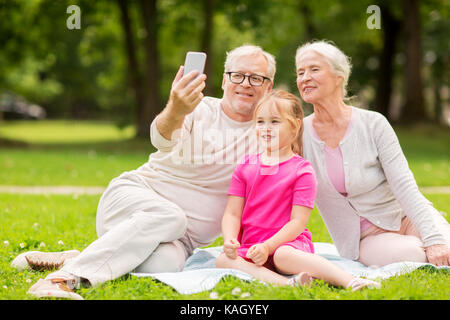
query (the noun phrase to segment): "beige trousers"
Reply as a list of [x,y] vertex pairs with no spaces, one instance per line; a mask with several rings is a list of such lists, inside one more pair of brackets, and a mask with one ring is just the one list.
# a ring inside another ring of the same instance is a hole
[[65,264],[61,270],[86,279],[93,285],[117,278],[132,271],[153,273],[158,272],[172,272],[181,271],[192,248],[187,249],[181,241],[186,232],[187,219],[184,212],[176,205],[166,200],[160,196],[136,175],[126,173],[113,180],[103,194],[98,205],[96,223],[98,239],[93,242],[75,258]]
[[[378,267],[397,262],[405,261],[422,262],[428,262],[422,240],[418,231],[408,217],[404,217],[399,231],[390,231],[382,229],[374,225],[362,233],[360,244],[360,252],[359,261],[368,266]],[[450,247],[450,225],[441,214],[435,213],[434,220],[436,225],[445,238],[448,246]]]

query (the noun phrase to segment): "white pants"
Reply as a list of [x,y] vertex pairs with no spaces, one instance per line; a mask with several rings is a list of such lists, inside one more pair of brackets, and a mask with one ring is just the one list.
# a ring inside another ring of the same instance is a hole
[[188,256],[192,252],[192,248],[187,248],[179,239],[185,235],[187,223],[186,215],[178,206],[161,197],[138,177],[132,174],[126,173],[111,181],[98,203],[96,229],[99,238],[92,243],[75,258],[65,264],[61,270],[86,279],[93,285],[117,278],[132,271],[153,273],[158,272],[172,272],[181,271]]
[[[359,261],[368,266],[382,266],[393,263],[403,261],[428,262],[423,243],[419,232],[408,217],[404,217],[399,231],[390,231],[382,229],[374,225],[363,232],[361,236]],[[433,216],[434,222],[440,233],[444,236],[447,246],[450,247],[450,225],[443,216],[436,211],[433,211]]]

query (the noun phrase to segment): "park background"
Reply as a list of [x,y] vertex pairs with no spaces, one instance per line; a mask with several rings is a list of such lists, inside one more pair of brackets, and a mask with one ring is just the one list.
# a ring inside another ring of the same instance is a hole
[[[298,96],[294,59],[297,46],[314,39],[330,39],[352,59],[353,68],[349,83],[350,104],[383,113],[395,128],[411,169],[422,191],[449,220],[450,204],[450,67],[450,2],[443,0],[350,1],[258,0],[237,1],[201,0],[84,0],[0,0],[0,220],[0,267],[4,271],[0,277],[0,299],[29,299],[25,290],[43,274],[27,271],[17,273],[8,264],[19,253],[28,250],[54,251],[84,248],[95,239],[95,213],[102,188],[122,172],[135,169],[144,163],[155,149],[149,141],[149,123],[162,109],[167,101],[172,81],[187,51],[205,51],[208,56],[205,72],[208,76],[205,94],[220,97],[224,58],[227,51],[246,43],[259,45],[276,57],[277,65],[274,87],[288,90]],[[239,287],[250,292],[251,299],[450,299],[448,272],[421,270],[389,281],[382,290],[359,293],[340,291],[323,284],[308,290],[293,291],[289,289],[244,283],[235,279],[228,279],[217,286],[220,299],[238,299],[231,289]],[[103,285],[100,289],[82,289],[83,296],[93,299],[210,299],[209,292],[186,297],[153,280],[126,277]],[[316,209],[307,228],[313,231],[314,241],[332,242]],[[75,4],[80,10],[79,29],[71,8]],[[305,113],[309,114],[313,109],[305,103]],[[377,5],[380,11],[367,10]],[[81,189],[71,189],[63,186],[75,186]],[[220,237],[213,245],[221,245]]]

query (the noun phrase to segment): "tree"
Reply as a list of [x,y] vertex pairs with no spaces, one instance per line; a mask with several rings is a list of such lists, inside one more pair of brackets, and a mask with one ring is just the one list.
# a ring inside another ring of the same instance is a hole
[[[137,51],[133,35],[128,4],[127,0],[117,0],[121,16],[121,21],[125,40],[128,63],[128,71],[131,88],[134,92],[136,107],[135,121],[137,130],[137,136],[144,137],[148,137],[149,131],[149,124],[156,116],[160,111],[161,102],[159,85],[161,69],[158,48],[158,19],[157,0],[148,1],[144,0],[139,0],[139,9],[145,32],[144,45],[145,59],[143,65],[145,66],[141,69],[137,56]],[[144,70],[143,75],[140,70]]]
[[[134,93],[135,102],[138,110],[142,109],[145,104],[145,95],[143,86],[143,82],[139,66],[135,41],[131,25],[129,9],[128,4],[126,0],[117,0],[120,12],[121,24],[122,24],[125,43],[126,53],[128,64],[128,80]],[[136,116],[136,125],[139,126],[139,116]]]
[[[309,1],[301,0],[298,3],[298,9],[301,15],[305,28],[305,30],[304,35],[307,41],[310,41],[317,38],[317,31],[314,24],[312,20],[312,13],[310,8],[308,5]],[[303,40],[305,39],[300,39]]]
[[433,98],[428,101],[433,107],[428,109],[432,112],[432,119],[436,124],[448,125],[448,119],[444,119],[444,108],[446,103],[445,94],[445,88],[449,88],[450,70],[448,66],[450,62],[450,54],[448,46],[448,38],[449,40],[448,30],[450,30],[450,4],[448,1],[443,3],[438,0],[426,0],[422,2],[423,10],[422,9],[423,33],[426,35],[433,35],[423,37],[423,46],[425,70],[424,85],[430,88],[433,93]]
[[405,14],[404,21],[404,30],[405,36],[404,51],[406,58],[405,68],[404,70],[405,96],[406,100],[402,110],[402,120],[409,122],[417,122],[424,121],[426,117],[423,92],[423,84],[421,72],[422,49],[421,44],[421,26],[419,12],[419,4],[418,0],[403,0],[403,9]]
[[156,116],[160,112],[161,104],[159,85],[161,71],[158,47],[158,19],[157,0],[140,0],[139,4],[146,33],[145,42],[145,69],[144,84],[146,95],[145,103],[142,109],[137,112],[138,120],[137,135],[143,137],[148,137],[149,131],[149,124]]
[[[203,0],[203,20],[204,22],[201,40],[201,50],[206,53],[208,58],[206,59],[204,73],[210,75],[214,73],[213,63],[214,59],[214,55],[212,43],[212,37],[214,29],[214,16],[215,0]],[[214,85],[212,81],[213,77],[207,77],[206,82],[205,95],[212,95],[215,91]]]
[[382,20],[383,46],[379,58],[380,63],[379,63],[375,101],[375,110],[381,113],[391,120],[389,112],[390,108],[390,102],[392,91],[392,83],[394,71],[393,68],[395,52],[396,52],[396,44],[400,26],[400,22],[391,11],[389,4],[382,4],[380,7]]

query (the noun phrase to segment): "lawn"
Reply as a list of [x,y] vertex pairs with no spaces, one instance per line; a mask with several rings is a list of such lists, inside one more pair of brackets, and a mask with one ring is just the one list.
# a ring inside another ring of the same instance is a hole
[[90,143],[110,141],[120,141],[132,138],[136,132],[132,126],[127,126],[121,129],[109,122],[93,121],[46,120],[41,120],[39,121],[6,121],[0,125],[0,136],[4,138],[21,141],[33,144],[38,144],[42,143],[49,144],[65,144]]
[[[0,123],[0,185],[71,185],[106,186],[110,180],[123,172],[135,169],[148,160],[149,153],[156,151],[148,139],[131,139],[132,129],[128,127],[122,130],[109,123],[86,121],[82,122],[54,121],[37,122],[33,121],[12,121]],[[406,128],[400,128],[396,130],[406,157],[420,187],[450,185],[450,129],[436,128],[432,126],[422,126],[414,129]],[[12,139],[28,144],[12,147],[2,146],[1,138],[6,139]]]
[[[131,139],[128,132],[115,128],[112,124],[87,122],[79,123],[55,121],[41,127],[39,122],[9,122],[0,124],[0,185],[77,185],[106,186],[111,179],[124,171],[133,170],[145,162],[154,150],[148,139]],[[17,254],[30,250],[56,251],[74,249],[82,250],[95,239],[95,216],[99,195],[81,195],[77,196],[0,194],[0,219],[2,223],[0,229],[0,300],[21,299],[34,299],[25,293],[31,285],[46,274],[33,271],[18,272],[8,265]],[[78,292],[86,299],[117,299],[130,300],[134,299],[193,300],[211,299],[210,295],[213,290],[219,299],[232,300],[279,299],[288,300],[295,299],[404,300],[427,299],[450,300],[450,273],[446,271],[435,271],[428,269],[423,269],[383,281],[381,289],[357,292],[331,287],[319,281],[310,288],[290,288],[243,281],[230,277],[224,279],[211,291],[190,295],[182,295],[165,285],[149,278],[138,278],[127,276],[105,283],[99,287],[82,289]],[[439,186],[450,185],[450,130],[430,127],[421,127],[413,129],[401,128],[397,130],[402,146],[419,186]],[[314,210],[308,225],[313,234],[313,242],[332,242],[318,212]],[[426,194],[440,212],[445,213],[448,221],[450,215],[450,194]],[[219,237],[213,245],[221,245],[223,240]],[[11,143],[10,138],[27,144]],[[240,288],[240,293],[236,293],[235,288]],[[242,293],[249,293],[245,297],[241,297]],[[69,142],[64,137],[71,137]]]
[[[91,242],[96,239],[95,228],[95,214],[99,196],[66,196],[22,195],[0,194],[0,217],[2,224],[0,251],[0,299],[34,299],[25,293],[32,284],[40,278],[45,276],[48,272],[25,271],[18,272],[9,265],[13,258],[22,252],[30,250],[56,251],[74,249],[82,250]],[[258,282],[247,282],[231,277],[225,278],[213,290],[191,295],[181,295],[171,288],[153,279],[128,276],[109,282],[95,288],[84,288],[78,291],[85,299],[160,299],[164,300],[179,299],[211,299],[210,292],[217,292],[218,299],[276,299],[332,299],[386,299],[390,300],[405,299],[429,299],[446,300],[450,299],[450,272],[424,269],[383,281],[381,290],[364,290],[356,293],[339,288],[331,287],[319,281],[310,288],[293,288],[262,284]],[[313,241],[332,242],[318,213],[315,209],[307,226],[313,234]],[[450,195],[434,195],[425,195],[442,211],[450,207]],[[223,240],[219,237],[213,245],[221,245]],[[234,288],[240,288],[240,294],[232,294]],[[249,292],[250,296],[241,298],[241,294]]]
[[[110,180],[125,171],[135,169],[147,161],[149,154],[155,150],[148,139],[131,139],[134,130],[128,127],[122,130],[110,123],[86,121],[44,121],[43,123],[34,121],[12,121],[0,124],[0,185],[21,185],[25,186],[44,185],[65,185],[106,186]],[[23,144],[10,146],[9,139]],[[1,138],[5,139],[3,148]]]

